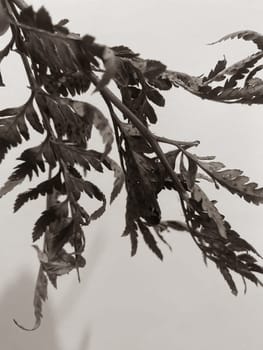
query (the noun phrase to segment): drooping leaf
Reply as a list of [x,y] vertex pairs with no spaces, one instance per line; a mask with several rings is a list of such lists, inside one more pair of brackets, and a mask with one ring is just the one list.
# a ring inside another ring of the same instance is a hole
[[112,203],[114,201],[121,191],[125,181],[125,178],[124,173],[122,169],[114,160],[107,156],[104,160],[105,165],[109,168],[114,172],[115,181],[114,182],[112,191],[110,197],[110,203]]
[[154,103],[159,106],[163,107],[165,104],[165,100],[161,94],[156,89],[152,88],[147,88],[146,90],[146,94],[149,99]]
[[229,271],[226,267],[222,266],[219,265],[219,267],[220,271],[227,283],[230,288],[232,293],[236,296],[238,293],[238,291],[235,283]]
[[27,331],[31,331],[35,330],[40,327],[42,316],[43,318],[42,309],[42,303],[46,301],[47,297],[47,291],[48,281],[46,276],[43,270],[42,266],[40,266],[36,284],[34,296],[34,303],[33,301],[34,306],[35,320],[35,325],[30,329],[26,328],[18,323],[16,320],[14,320],[15,324],[22,329]]
[[32,104],[31,103],[27,105],[26,112],[26,118],[32,127],[38,132],[42,134],[44,133],[44,129],[34,108]]
[[131,245],[131,256],[135,256],[137,252],[138,246],[138,240],[137,225],[130,210],[129,209],[129,203],[127,200],[127,209],[129,210],[126,210],[126,224],[125,229],[122,235],[122,237],[128,236],[130,237]]
[[138,220],[138,225],[143,237],[144,241],[157,257],[161,260],[163,260],[163,256],[161,250],[160,250],[154,237],[149,228],[140,220]]

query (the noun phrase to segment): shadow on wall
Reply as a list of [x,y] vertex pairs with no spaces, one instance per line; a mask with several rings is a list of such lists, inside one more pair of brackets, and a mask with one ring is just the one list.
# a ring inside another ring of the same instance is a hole
[[25,272],[11,284],[5,290],[0,301],[0,348],[4,350],[10,350],[33,349],[44,350],[48,349],[53,350],[62,350],[56,331],[56,325],[52,315],[52,310],[50,307],[50,303],[45,303],[44,317],[41,326],[38,330],[31,332],[27,332],[20,329],[14,324],[13,320],[14,318],[19,322],[26,327],[32,326],[34,322],[34,315],[32,303],[33,298],[32,291],[34,290],[35,280],[29,275],[31,274]]

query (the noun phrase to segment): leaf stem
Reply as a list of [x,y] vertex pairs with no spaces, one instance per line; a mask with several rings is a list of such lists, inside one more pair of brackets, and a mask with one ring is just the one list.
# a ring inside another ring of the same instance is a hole
[[183,146],[195,147],[199,145],[200,143],[200,141],[198,140],[188,142],[186,141],[178,141],[170,139],[165,137],[161,137],[156,135],[157,136],[154,136],[157,141],[163,143],[164,143],[172,145],[176,145],[174,146],[178,147],[178,145]]

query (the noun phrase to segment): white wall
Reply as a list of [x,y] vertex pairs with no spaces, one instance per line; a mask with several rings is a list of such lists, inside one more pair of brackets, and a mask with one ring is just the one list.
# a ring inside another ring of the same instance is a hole
[[[205,268],[200,253],[186,234],[172,232],[167,236],[173,247],[172,255],[164,246],[165,258],[163,263],[159,262],[141,242],[136,258],[130,258],[129,240],[120,237],[124,223],[123,219],[125,198],[123,194],[100,220],[87,229],[87,265],[82,274],[82,282],[80,286],[74,273],[61,279],[58,284],[58,290],[49,289],[49,299],[45,306],[43,323],[40,329],[33,333],[26,333],[15,327],[11,319],[15,318],[29,327],[33,322],[33,291],[38,265],[35,253],[31,247],[31,227],[44,207],[44,201],[26,206],[14,216],[11,212],[15,194],[1,200],[2,226],[0,237],[0,320],[1,348],[8,350],[26,349],[75,350],[160,350],[182,350],[261,349],[263,342],[261,335],[262,320],[263,290],[250,285],[246,296],[242,295],[242,285],[237,278],[241,293],[237,298],[233,297],[221,276],[211,263]],[[56,20],[69,17],[72,31],[94,35],[98,42],[110,45],[126,44],[146,58],[161,59],[169,68],[196,75],[207,73],[224,54],[232,62],[258,50],[253,44],[240,41],[231,41],[215,46],[205,45],[226,34],[240,29],[250,29],[263,32],[262,21],[263,5],[261,1],[169,0],[164,1],[148,0],[141,1],[97,0],[36,0],[30,2],[37,8],[43,3]],[[201,144],[197,153],[201,155],[215,155],[230,168],[241,168],[254,180],[262,184],[263,126],[261,106],[252,107],[218,104],[201,100],[177,88],[167,94],[166,108],[160,111],[160,126],[154,131],[178,139],[192,140],[199,139]],[[218,192],[210,188],[211,197],[219,200],[219,206],[236,230],[263,252],[262,223],[262,208],[250,205],[224,191]],[[5,60],[1,68],[8,88],[0,88],[0,105],[7,106],[22,103],[28,93],[22,86],[27,84],[23,77],[21,64],[14,58],[9,62]],[[177,197],[170,194],[161,199],[167,208],[167,217],[179,217]],[[1,184],[7,176],[13,164],[9,156],[1,167]],[[102,187],[109,193],[111,177],[106,180],[101,179]],[[98,100],[98,96],[84,96],[89,101]]]

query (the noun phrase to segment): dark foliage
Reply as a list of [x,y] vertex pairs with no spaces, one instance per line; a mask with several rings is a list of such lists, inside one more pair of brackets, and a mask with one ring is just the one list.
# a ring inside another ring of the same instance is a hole
[[[127,192],[126,221],[123,236],[129,236],[131,243],[131,256],[136,254],[140,236],[159,260],[164,258],[159,246],[160,241],[170,247],[163,233],[169,229],[189,232],[202,254],[206,263],[209,259],[216,265],[234,294],[238,292],[232,275],[233,271],[241,276],[245,284],[248,279],[257,285],[261,283],[257,277],[263,270],[258,261],[261,257],[254,248],[234,231],[217,208],[214,200],[210,200],[202,188],[202,180],[209,180],[218,188],[222,187],[251,203],[258,205],[263,203],[263,191],[238,169],[224,169],[224,165],[210,157],[200,157],[189,152],[198,142],[179,142],[154,135],[150,130],[150,125],[159,121],[154,105],[165,106],[164,92],[174,87],[181,87],[200,98],[229,103],[263,104],[263,81],[255,75],[263,68],[258,63],[263,56],[263,40],[260,34],[250,31],[237,32],[224,37],[220,41],[235,37],[253,41],[260,51],[228,67],[226,59],[220,60],[207,76],[197,77],[167,69],[165,65],[159,61],[143,59],[126,46],[109,47],[96,43],[95,38],[89,35],[81,36],[71,33],[66,26],[67,19],[54,24],[48,12],[43,8],[35,12],[32,7],[25,7],[22,2],[9,0],[8,12],[12,31],[12,40],[0,53],[0,63],[13,48],[21,57],[30,83],[31,96],[22,106],[10,108],[0,111],[0,162],[9,150],[30,139],[32,128],[43,138],[39,145],[26,149],[18,158],[20,162],[0,190],[0,198],[11,191],[27,177],[31,180],[43,173],[49,172],[49,178],[17,196],[14,206],[14,211],[20,210],[25,203],[36,200],[40,196],[47,196],[47,209],[41,213],[34,226],[32,236],[34,242],[42,237],[44,242],[42,249],[35,245],[40,265],[34,300],[36,322],[33,330],[39,326],[42,316],[42,302],[46,300],[48,280],[56,287],[58,277],[76,269],[79,276],[79,269],[85,266],[83,254],[85,247],[85,227],[102,215],[106,208],[106,198],[97,185],[87,180],[89,171],[94,170],[101,173],[107,169],[113,172],[115,178],[110,203],[118,196],[124,184]],[[158,195],[165,190],[174,191],[179,197],[185,221],[163,220]],[[90,91],[92,86],[101,95],[108,107],[109,115],[105,116],[98,108],[88,103],[73,99],[77,95]],[[103,151],[90,149],[88,144],[94,127],[99,131],[104,145]],[[92,213],[80,204],[83,194],[101,203],[99,208]],[[105,86],[111,81],[115,83],[120,93],[121,101]],[[115,140],[118,149],[120,165],[109,156]],[[170,144],[171,150],[165,154],[160,147],[161,142]],[[4,85],[1,75],[0,84]]]

